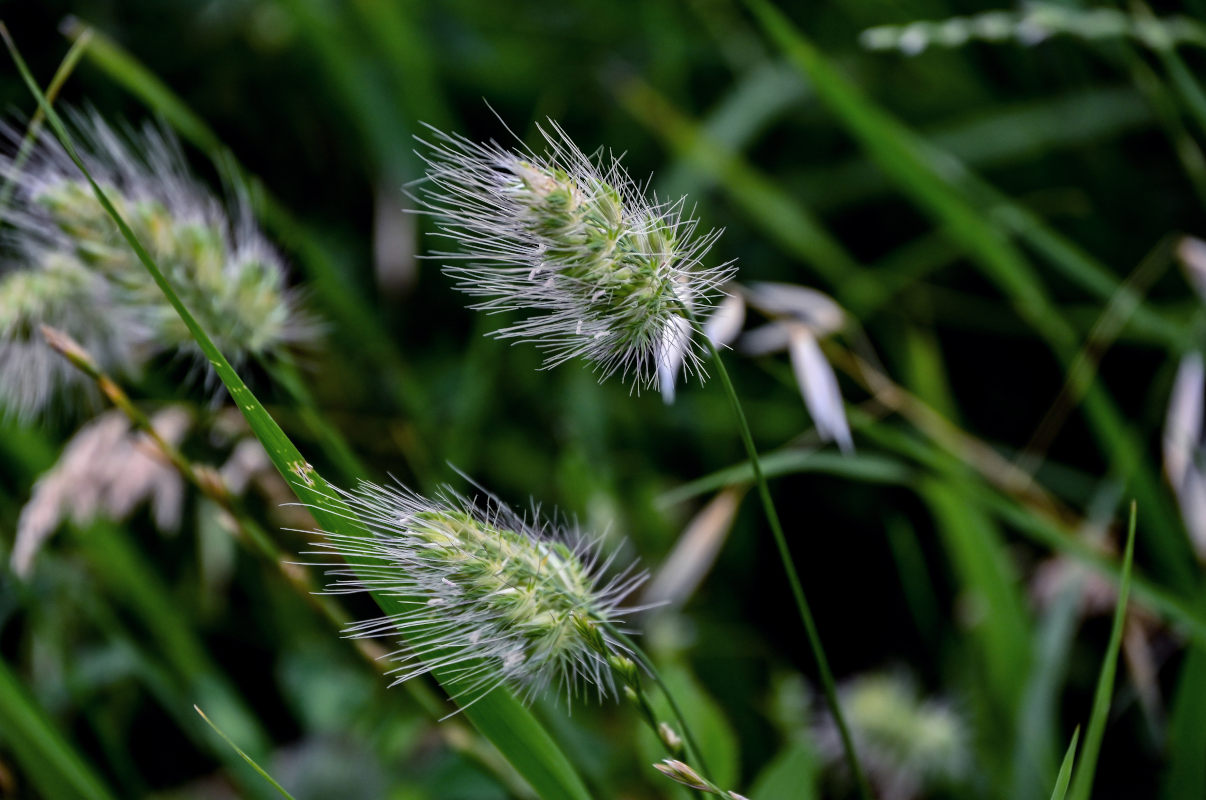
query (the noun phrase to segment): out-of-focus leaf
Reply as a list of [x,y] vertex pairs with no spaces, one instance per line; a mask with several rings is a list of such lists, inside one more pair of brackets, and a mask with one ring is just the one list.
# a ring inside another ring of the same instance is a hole
[[795,800],[815,800],[820,797],[817,785],[817,766],[815,756],[805,740],[797,738],[786,745],[756,777],[748,794],[751,800],[778,800],[789,797]]
[[57,729],[42,709],[35,703],[4,661],[0,661],[0,740],[16,757],[32,783],[47,800],[112,800],[116,797],[94,771]]

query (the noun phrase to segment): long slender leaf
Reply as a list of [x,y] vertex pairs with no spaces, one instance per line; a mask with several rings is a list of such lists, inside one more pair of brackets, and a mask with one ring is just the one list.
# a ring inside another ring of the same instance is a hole
[[[965,487],[976,480],[969,467],[953,460],[943,476],[920,481],[918,490],[929,506],[962,592],[981,612],[972,630],[980,660],[986,691],[978,695],[986,699],[984,737],[997,737],[1002,746],[1010,743],[1015,728],[1026,672],[1031,660],[1029,618],[1016,575],[996,521],[968,495]],[[956,411],[937,344],[933,337],[912,328],[903,336],[908,360],[909,386],[921,399],[947,417],[954,420]],[[1000,775],[1007,769],[1004,758],[993,758],[989,766]],[[1008,747],[990,747],[990,752],[1004,755]]]
[[258,774],[263,778],[284,797],[294,800],[292,795],[286,790],[269,774],[261,767],[206,715],[199,706],[194,705],[194,709],[213,730],[220,737]]
[[1071,790],[1071,800],[1088,800],[1092,789],[1096,766],[1110,706],[1117,664],[1125,623],[1130,584],[1137,519],[1137,507],[1133,502],[1131,507],[1126,546],[1123,558],[1122,574],[1109,642],[1100,672],[1084,743]]
[[[1081,541],[1072,527],[1046,518],[990,488],[969,482],[964,488],[990,512],[1019,533],[1048,548],[1068,555],[1116,583],[1121,581],[1121,566]],[[1206,615],[1179,595],[1150,580],[1136,575],[1131,582],[1137,598],[1145,605],[1182,629],[1197,642],[1206,645]],[[903,456],[916,459],[929,468],[939,471],[945,468],[945,458],[924,443],[886,425],[873,424],[865,414],[851,410],[851,423],[872,443],[894,450]],[[741,463],[711,473],[661,496],[660,503],[670,504],[736,484],[748,483],[751,473],[748,463]],[[817,453],[807,450],[781,450],[772,453],[764,469],[768,478],[815,470]],[[899,461],[887,460],[892,469],[880,482],[913,488],[926,472],[916,470]]]
[[[300,501],[309,507],[321,529],[358,537],[365,534],[338,497],[337,491],[304,459],[179,298],[154,261],[79,158],[67,127],[46,101],[11,39],[6,27],[0,24],[0,31],[30,91],[34,94],[64,147],[91,186],[98,201],[116,224],[122,235],[181,318],[277,468]],[[579,799],[591,796],[567,758],[529,710],[510,692],[502,687],[486,693],[466,693],[451,675],[438,670],[435,677],[462,705],[463,713],[501,752],[542,797]],[[386,615],[405,610],[404,599],[373,593]]]
[[[800,472],[812,472],[876,484],[907,485],[917,477],[914,470],[900,461],[880,455],[864,453],[845,455],[807,449],[782,449],[760,456],[764,473],[769,477]],[[701,477],[662,494],[658,499],[659,505],[670,506],[735,484],[750,483],[753,479],[752,467],[746,462]]]

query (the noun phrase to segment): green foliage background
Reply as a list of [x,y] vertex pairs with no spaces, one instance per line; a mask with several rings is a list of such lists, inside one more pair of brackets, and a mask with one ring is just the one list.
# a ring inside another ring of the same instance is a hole
[[[271,196],[259,208],[327,329],[322,347],[305,355],[302,381],[369,473],[426,488],[463,470],[517,506],[532,498],[617,538],[656,572],[691,516],[733,476],[692,483],[744,459],[720,386],[689,384],[674,405],[595,378],[579,363],[544,373],[536,350],[483,338],[502,321],[472,314],[432,262],[414,258],[431,246],[403,188],[423,174],[413,151],[424,122],[478,139],[534,141],[534,123],[555,118],[585,150],[613,149],[660,194],[689,194],[704,225],[727,229],[712,257],[739,260],[739,281],[788,281],[832,293],[858,322],[831,354],[875,352],[886,375],[965,434],[878,406],[864,385],[843,376],[859,453],[844,459],[820,450],[785,356],[729,359],[761,449],[776,452],[773,491],[839,682],[873,670],[907,669],[966,718],[974,769],[933,797],[1048,797],[1074,727],[1086,725],[1109,636],[1113,594],[1093,604],[1075,562],[1118,576],[1125,502],[1140,501],[1131,613],[1093,796],[1195,798],[1206,792],[1203,664],[1189,637],[1206,630],[1201,571],[1160,468],[1161,425],[1178,356],[1201,343],[1201,302],[1174,263],[1172,242],[1200,231],[1206,178],[1199,50],[1153,51],[1131,40],[1059,36],[1034,45],[975,43],[908,56],[859,48],[864,28],[983,12],[992,6],[922,0],[781,5],[784,19],[729,0],[387,3],[382,0],[224,0],[175,2],[0,2],[0,13],[44,86],[83,25],[98,33],[58,100],[135,122],[159,114],[181,130],[199,172],[218,182],[207,156],[233,157]],[[35,773],[95,772],[101,796],[206,797],[263,790],[190,708],[200,705],[298,798],[498,798],[519,790],[449,744],[410,694],[386,685],[272,568],[231,543],[213,507],[191,494],[180,534],[159,536],[147,515],[63,530],[41,554],[29,581],[0,571],[0,796],[52,795]],[[755,798],[844,796],[842,779],[822,764],[809,733],[821,709],[804,698],[815,672],[762,516],[747,497],[714,567],[685,606],[648,617],[647,645],[687,704],[718,778]],[[547,700],[535,709],[598,797],[666,797],[675,790],[647,766],[660,757],[630,707]],[[0,428],[0,548],[7,553],[22,503],[82,418],[68,415],[48,425]],[[305,414],[264,370],[244,376],[306,458],[335,483],[351,483],[344,463],[316,440]],[[180,363],[166,363],[129,391],[145,409],[183,401],[205,419],[215,406]],[[1037,437],[1040,447],[1019,461],[1058,502],[1058,513],[991,482],[970,436],[1012,461]],[[1072,402],[1060,390],[1084,343],[1098,368]],[[0,73],[0,100],[26,116],[35,108],[14,69]],[[287,553],[300,550],[305,537],[280,531],[276,509],[266,501],[252,508]],[[147,90],[132,64],[105,57],[115,44],[181,101]],[[49,766],[27,731],[56,730],[62,764]],[[1206,8],[1192,2],[1156,11],[1202,19]],[[201,436],[187,450],[200,463],[218,457]],[[1109,532],[1100,557],[1092,528]],[[1143,302],[1128,309],[1123,281]]]

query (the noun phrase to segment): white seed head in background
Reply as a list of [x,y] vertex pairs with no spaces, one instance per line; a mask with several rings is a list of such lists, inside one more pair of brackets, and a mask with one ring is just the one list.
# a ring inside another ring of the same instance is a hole
[[[83,525],[98,517],[124,521],[143,502],[149,503],[156,526],[162,531],[173,531],[179,526],[184,496],[183,480],[177,470],[157,452],[147,437],[134,429],[122,411],[110,410],[84,425],[67,444],[54,467],[41,476],[35,484],[30,499],[21,512],[11,559],[12,570],[19,575],[28,575],[36,555],[55,531],[67,520]],[[169,444],[178,445],[192,425],[191,415],[182,407],[170,406],[156,413],[151,419],[152,427]]]
[[[23,133],[12,126],[0,129],[11,155],[0,157],[0,176],[16,188],[10,203],[0,214],[8,228],[0,271],[0,403],[6,412],[26,419],[42,412],[58,393],[80,387],[79,381],[40,340],[38,324],[49,324],[76,338],[106,372],[133,372],[153,353],[169,351],[200,355],[191,335],[151,279],[58,141],[43,129],[23,165],[12,160]],[[229,203],[221,202],[190,173],[176,140],[156,126],[118,132],[96,114],[71,114],[73,134],[84,163],[189,308],[234,364],[313,339],[316,329],[299,311],[296,295],[286,284],[283,261],[256,227],[244,189],[233,184]]]
[[612,155],[585,155],[554,122],[539,128],[547,149],[544,155],[473,142],[461,136],[436,131],[422,156],[428,165],[427,185],[420,202],[440,222],[438,235],[456,242],[458,250],[435,255],[452,263],[444,268],[465,294],[484,299],[472,307],[489,312],[519,311],[530,315],[494,335],[536,344],[546,355],[545,368],[579,357],[591,362],[602,378],[617,374],[636,389],[660,387],[672,397],[675,376],[681,373],[702,375],[698,342],[693,342],[685,308],[703,314],[736,270],[731,263],[709,266],[703,261],[721,231],[697,232],[698,220],[690,217],[683,198],[668,203],[647,196]]
[[505,683],[529,698],[552,687],[572,698],[584,687],[593,687],[600,697],[617,695],[608,657],[626,652],[607,627],[618,624],[627,610],[620,603],[646,577],[632,565],[606,576],[617,556],[603,557],[596,544],[576,529],[555,525],[518,514],[490,495],[482,508],[449,489],[429,500],[399,485],[381,486],[363,482],[355,490],[339,492],[352,520],[363,528],[364,536],[325,533],[310,556],[339,556],[338,560],[311,563],[328,568],[328,593],[372,592],[399,600],[395,613],[351,624],[344,633],[354,637],[400,636],[399,649],[390,655],[397,663],[395,684],[432,671],[463,706]]
[[[855,747],[878,797],[888,800],[915,800],[964,777],[970,768],[969,730],[967,724],[948,702],[935,699],[922,699],[914,682],[908,675],[894,672],[867,673],[850,680],[839,689],[840,698]],[[846,766],[845,753],[838,729],[830,714],[824,713],[812,732],[822,760],[840,771]]]
[[1201,354],[1194,352],[1184,356],[1179,366],[1170,398],[1163,437],[1163,451],[1165,471],[1175,493],[1184,523],[1199,558],[1206,561],[1206,444],[1203,440],[1203,407],[1206,402],[1206,372]]

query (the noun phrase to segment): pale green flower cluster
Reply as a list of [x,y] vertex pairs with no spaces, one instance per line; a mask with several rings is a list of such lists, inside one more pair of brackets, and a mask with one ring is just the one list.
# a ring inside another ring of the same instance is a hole
[[[133,372],[158,352],[199,354],[193,338],[126,243],[115,224],[55,139],[45,134],[38,139],[27,164],[0,161],[0,172],[17,187],[13,204],[0,215],[11,228],[9,245],[0,275],[0,409],[24,419],[44,411],[56,398],[82,389],[86,382],[42,344],[39,326],[48,324],[72,335],[107,371]],[[287,286],[282,260],[254,226],[244,194],[236,188],[232,202],[223,205],[189,173],[176,143],[155,128],[120,135],[98,117],[74,118],[86,163],[108,197],[155,260],[188,307],[233,362],[269,355],[313,337],[313,328],[299,312],[296,298]]]
[[458,697],[476,698],[499,684],[509,683],[529,696],[554,685],[572,695],[582,685],[594,685],[600,695],[616,693],[608,657],[625,650],[614,636],[623,598],[645,578],[631,567],[603,581],[612,559],[601,559],[596,547],[577,532],[520,516],[491,496],[483,509],[449,490],[431,501],[401,486],[385,487],[367,483],[340,496],[368,536],[348,536],[325,532],[319,553],[338,553],[339,560],[318,563],[334,578],[327,590],[336,593],[370,591],[401,599],[401,612],[355,623],[346,632],[356,637],[405,634],[405,649],[398,653],[397,683],[433,671],[447,686],[450,679]]

